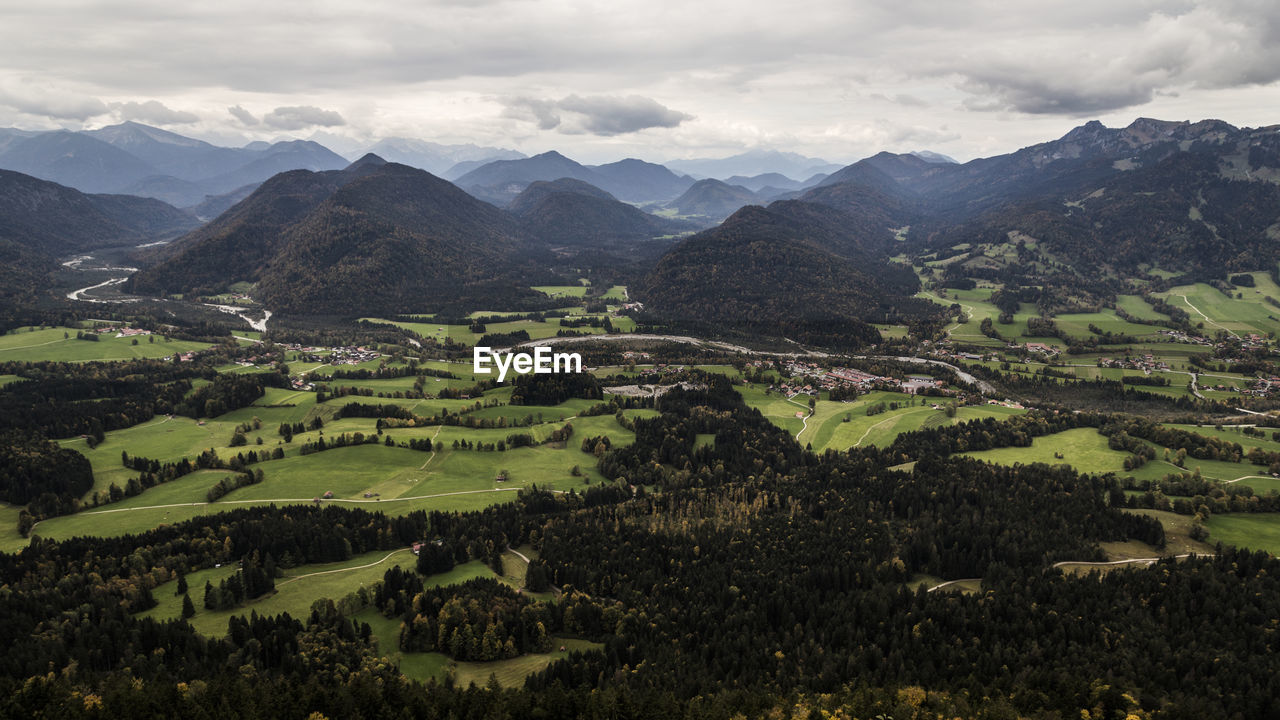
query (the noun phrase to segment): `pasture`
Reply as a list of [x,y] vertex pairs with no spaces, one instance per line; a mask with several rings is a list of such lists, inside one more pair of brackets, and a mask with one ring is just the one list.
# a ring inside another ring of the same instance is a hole
[[[392,551],[379,550],[355,556],[347,560],[333,563],[304,565],[284,570],[283,577],[276,578],[274,591],[235,608],[214,611],[205,609],[202,602],[206,580],[215,585],[238,570],[238,563],[224,563],[220,568],[200,570],[187,576],[189,592],[197,613],[187,621],[200,633],[209,637],[218,637],[226,634],[228,619],[233,616],[246,616],[252,611],[262,615],[287,613],[296,618],[305,618],[314,602],[321,599],[337,600],[358,589],[381,581],[385,572],[393,566],[412,569],[417,559],[407,547]],[[181,597],[174,594],[176,579],[157,587],[153,592],[159,604],[141,615],[161,620],[177,620],[181,614]],[[478,560],[454,569],[460,577],[466,579],[492,573]]]
[[1254,550],[1261,550],[1274,554],[1280,554],[1280,515],[1273,513],[1233,513],[1212,515],[1205,524],[1209,534],[1208,543],[1221,543]]
[[206,343],[166,339],[162,336],[115,337],[115,333],[101,333],[96,341],[77,339],[76,332],[84,332],[83,328],[60,327],[48,328],[22,327],[0,336],[0,362],[31,362],[46,361],[69,362],[112,361],[168,357],[178,353],[201,350],[212,347]]
[[[331,502],[401,514],[417,510],[472,510],[511,500],[517,490],[534,486],[562,491],[605,480],[596,469],[596,458],[581,449],[582,437],[607,436],[616,446],[631,443],[635,434],[619,425],[613,415],[574,417],[597,401],[574,400],[552,407],[499,406],[476,411],[491,419],[519,420],[529,416],[543,420],[531,426],[473,429],[460,426],[427,426],[388,429],[379,443],[357,445],[300,455],[301,444],[344,433],[376,434],[375,419],[364,418],[331,419],[338,399],[316,406],[314,394],[270,389],[265,399],[277,407],[248,407],[200,424],[187,417],[159,417],[135,427],[107,433],[103,443],[91,450],[81,438],[61,442],[87,456],[95,472],[95,485],[86,498],[115,485],[122,488],[138,473],[121,465],[121,452],[171,463],[212,448],[224,459],[247,450],[283,450],[285,457],[257,462],[265,481],[237,489],[208,504],[207,491],[232,471],[204,470],[153,487],[136,496],[39,523],[34,532],[44,537],[60,539],[81,535],[116,536],[244,506],[311,502],[332,492]],[[513,434],[529,434],[540,444],[569,421],[575,432],[566,444],[541,444],[498,451],[466,450],[461,444],[499,444]],[[323,429],[297,434],[286,444],[275,432],[280,422],[298,422],[317,416],[330,418]],[[228,446],[237,423],[252,422],[258,416],[262,429],[247,432],[248,446],[234,448]],[[441,403],[472,407],[475,401],[407,400],[421,412],[435,413]],[[388,436],[395,443],[431,438],[436,449],[427,452],[383,444]],[[629,418],[653,416],[655,410],[625,410]]]
[[1171,304],[1188,312],[1193,324],[1203,323],[1205,330],[1211,333],[1220,330],[1239,335],[1254,333],[1265,336],[1269,333],[1280,332],[1280,309],[1268,303],[1265,298],[1270,297],[1280,301],[1280,289],[1265,272],[1248,273],[1254,278],[1255,288],[1236,287],[1230,296],[1205,283],[1179,286],[1156,295],[1164,298]]

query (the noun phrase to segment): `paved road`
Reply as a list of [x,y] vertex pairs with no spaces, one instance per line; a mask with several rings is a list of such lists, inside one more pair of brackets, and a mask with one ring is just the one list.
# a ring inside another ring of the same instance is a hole
[[[832,357],[832,354],[820,351],[808,350],[786,353],[753,350],[742,346],[716,341],[705,340],[687,336],[673,336],[649,334],[600,334],[565,338],[557,337],[526,341],[514,347],[527,347],[567,343],[624,341],[629,340],[653,340],[675,342],[716,348],[745,354],[790,357],[810,357],[821,358]],[[995,387],[952,364],[937,360],[904,356],[858,356],[851,357],[876,360],[894,360],[902,362],[929,364],[947,368],[953,371],[961,381],[977,387],[983,394],[994,394],[998,392]]]

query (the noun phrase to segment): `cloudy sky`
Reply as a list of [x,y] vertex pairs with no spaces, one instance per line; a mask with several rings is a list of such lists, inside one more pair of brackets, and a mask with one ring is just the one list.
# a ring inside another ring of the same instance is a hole
[[753,148],[790,150],[834,161],[851,161],[880,150],[937,150],[961,159],[997,154],[1060,135],[1089,118],[1121,126],[1140,116],[1174,119],[1217,118],[1248,127],[1280,123],[1280,4],[1272,0],[1072,0],[1064,2],[968,0],[679,0],[352,0],[175,2],[171,0],[0,0],[0,126],[90,128],[132,119],[223,143],[282,137],[317,137],[342,152],[391,136],[513,147],[530,154],[554,148],[583,161],[605,162],[633,155],[652,160],[729,155]]

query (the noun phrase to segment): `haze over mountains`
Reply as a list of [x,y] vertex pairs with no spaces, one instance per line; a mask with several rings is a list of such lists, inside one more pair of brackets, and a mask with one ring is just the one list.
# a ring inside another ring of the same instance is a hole
[[[157,198],[177,207],[193,207],[213,197],[236,194],[242,199],[252,187],[277,173],[297,169],[317,171],[341,169],[357,156],[372,152],[389,161],[420,168],[458,184],[479,197],[502,207],[530,182],[568,177],[592,183],[628,203],[665,202],[674,199],[698,178],[777,173],[788,176],[771,184],[784,190],[810,176],[815,168],[838,168],[820,160],[787,153],[754,152],[721,160],[690,160],[696,177],[688,178],[661,165],[630,159],[588,168],[552,151],[530,158],[515,150],[466,144],[443,144],[409,138],[386,138],[377,141],[356,156],[344,157],[317,142],[302,140],[250,143],[242,147],[223,147],[129,120],[120,124],[83,132],[0,129],[0,166],[90,193],[115,193]],[[493,162],[528,161],[510,165]]]
[[[917,280],[902,261],[915,259],[921,275],[943,285],[980,277],[1060,298],[1105,298],[1154,268],[1209,280],[1230,272],[1273,266],[1280,258],[1280,140],[1276,128],[1239,129],[1218,121],[1176,122],[1140,119],[1121,129],[1090,122],[1059,138],[1011,153],[959,164],[925,153],[884,153],[800,180],[781,173],[699,180],[638,159],[588,167],[555,152],[488,162],[449,181],[372,155],[341,169],[295,170],[274,175],[259,187],[242,185],[199,206],[216,219],[172,243],[159,264],[136,275],[131,286],[137,293],[212,292],[241,280],[258,284],[254,295],[274,309],[296,313],[339,312],[366,301],[386,311],[409,311],[459,295],[522,297],[520,274],[555,273],[567,257],[586,265],[610,263],[632,279],[636,296],[658,317],[671,322],[693,314],[720,325],[817,337],[817,328],[836,312],[851,336],[864,337],[866,321],[930,322],[929,308],[909,300]],[[310,143],[246,147],[257,159],[233,169],[223,149],[140,126],[119,126],[95,133],[3,134],[0,157],[35,158],[37,148],[71,149],[61,163],[50,154],[44,167],[76,178],[93,177],[87,157],[176,172],[184,166],[238,180],[311,153]],[[35,253],[45,260],[83,248],[85,232],[63,221],[73,218],[101,243],[171,234],[197,222],[161,202],[92,196],[9,173],[14,198],[46,195],[62,199],[11,212],[10,227],[43,227],[46,235],[11,232],[9,254]],[[770,293],[785,295],[747,307],[733,298],[764,298]],[[724,220],[724,224],[682,242],[680,237]],[[956,259],[925,266],[923,256]],[[64,218],[41,221],[57,207]]]

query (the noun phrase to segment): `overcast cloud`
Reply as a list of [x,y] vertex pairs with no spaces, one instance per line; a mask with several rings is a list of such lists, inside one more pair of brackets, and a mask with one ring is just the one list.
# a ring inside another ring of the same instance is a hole
[[731,154],[752,148],[778,148],[843,162],[881,150],[933,149],[962,159],[1008,151],[1064,133],[1089,118],[1123,126],[1139,115],[1181,120],[1214,117],[1242,126],[1280,123],[1280,4],[1269,0],[1089,0],[1061,1],[835,0],[588,3],[570,0],[360,1],[171,3],[167,0],[45,0],[7,7],[0,29],[0,126],[80,128],[133,119],[208,138],[270,139],[335,132],[355,145],[387,135],[512,147],[531,153],[555,148],[583,161],[604,162],[631,155],[654,159]]
[[335,111],[322,109],[314,106],[290,106],[288,107],[278,107],[265,115],[261,120],[268,126],[282,130],[300,130],[315,127],[335,127],[345,125],[345,121],[339,113]]

